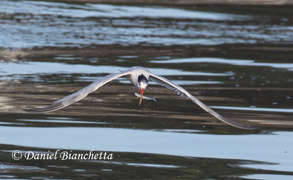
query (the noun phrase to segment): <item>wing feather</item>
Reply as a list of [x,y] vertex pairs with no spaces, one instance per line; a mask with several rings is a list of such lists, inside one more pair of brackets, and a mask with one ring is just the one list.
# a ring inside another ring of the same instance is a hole
[[191,100],[207,112],[221,121],[232,126],[243,129],[255,129],[255,128],[245,125],[243,125],[227,119],[222,116],[203,103],[198,99],[190,94],[190,93],[180,86],[175,84],[167,79],[163,77],[155,75],[150,73],[150,79],[158,84],[168,88],[169,89],[174,90],[178,95],[186,97]]
[[163,81],[156,78],[150,76],[149,78],[153,81],[160,85],[165,87],[176,92],[179,96],[184,97],[189,99],[185,94],[175,87],[170,85],[171,84],[164,83]]
[[79,101],[84,98],[90,93],[94,92],[95,91],[107,83],[118,78],[122,76],[128,75],[132,72],[130,71],[124,71],[124,72],[112,74],[110,74],[104,77],[98,79],[88,86],[80,90],[61,99],[54,102],[50,105],[46,107],[42,108],[38,108],[28,109],[24,111],[35,113],[40,112],[50,112],[58,110],[68,106],[74,103]]

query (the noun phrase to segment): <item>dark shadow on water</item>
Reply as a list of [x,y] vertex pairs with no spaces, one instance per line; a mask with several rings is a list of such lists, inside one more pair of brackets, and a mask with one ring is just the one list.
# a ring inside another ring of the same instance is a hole
[[[249,176],[260,175],[272,176],[277,175],[292,176],[293,172],[273,170],[266,170],[261,168],[275,164],[267,162],[262,162],[245,160],[229,159],[205,158],[188,157],[172,156],[156,154],[131,153],[115,152],[106,152],[113,153],[113,160],[61,160],[61,153],[65,151],[74,154],[88,153],[91,151],[85,151],[62,149],[58,150],[57,160],[26,160],[23,158],[19,161],[11,159],[11,151],[18,150],[23,152],[46,153],[55,153],[57,149],[27,148],[29,147],[14,146],[2,144],[0,151],[0,156],[2,160],[0,167],[2,170],[0,174],[2,178],[25,179],[25,178],[76,179],[86,179],[90,178],[117,179],[123,178],[130,179],[201,179],[250,179]],[[95,150],[93,153],[99,153],[104,151]]]

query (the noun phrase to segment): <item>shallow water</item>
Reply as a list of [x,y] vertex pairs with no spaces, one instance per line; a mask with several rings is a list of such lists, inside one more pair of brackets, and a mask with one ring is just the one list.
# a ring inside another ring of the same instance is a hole
[[[41,1],[0,1],[0,99],[0,179],[86,179],[90,178],[103,179],[250,179],[293,179],[293,144],[291,140],[293,136],[293,109],[292,103],[293,65],[292,58],[293,26],[291,9],[285,7],[207,6],[109,5],[105,4],[49,2]],[[96,79],[109,73],[115,73],[137,65],[147,67],[151,72],[165,77],[182,86],[224,116],[235,121],[260,128],[252,131],[237,129],[219,122],[188,100],[178,96],[173,92],[151,82],[144,95],[157,98],[157,102],[144,100],[142,106],[138,107],[138,98],[133,94],[139,90],[132,86],[125,76],[107,85],[78,103],[53,113],[41,114],[24,113],[23,109],[48,105],[54,101],[80,89]],[[106,152],[113,155],[113,159],[83,160],[78,159],[66,160],[59,159],[49,160],[12,160],[12,153],[18,149],[24,154],[28,152],[40,153],[69,152],[73,153]]]

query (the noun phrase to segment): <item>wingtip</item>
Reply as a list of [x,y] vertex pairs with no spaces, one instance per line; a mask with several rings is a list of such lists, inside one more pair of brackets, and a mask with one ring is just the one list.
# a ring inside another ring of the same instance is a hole
[[24,109],[25,112],[32,113],[47,113],[55,111],[63,108],[66,107],[66,106],[61,103],[54,103],[51,105],[46,107],[40,108],[30,108]]
[[243,125],[239,126],[240,125],[236,126],[233,127],[235,127],[246,130],[256,130],[260,128],[249,126],[244,125],[246,126]]
[[27,108],[22,110],[25,112],[30,113],[45,113],[50,112],[52,111],[47,111],[46,108]]
[[242,124],[239,123],[234,121],[228,120],[227,119],[222,117],[222,119],[218,119],[225,123],[229,125],[240,129],[249,130],[256,130],[259,128],[251,126],[250,125]]

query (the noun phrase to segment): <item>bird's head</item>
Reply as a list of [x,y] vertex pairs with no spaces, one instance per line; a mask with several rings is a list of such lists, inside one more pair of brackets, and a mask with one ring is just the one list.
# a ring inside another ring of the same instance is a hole
[[148,81],[146,77],[142,74],[138,76],[138,88],[140,91],[141,96],[140,98],[139,105],[141,104],[144,91],[148,85]]

